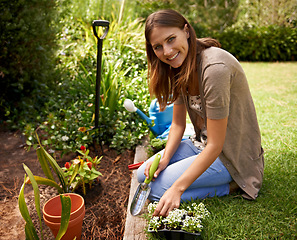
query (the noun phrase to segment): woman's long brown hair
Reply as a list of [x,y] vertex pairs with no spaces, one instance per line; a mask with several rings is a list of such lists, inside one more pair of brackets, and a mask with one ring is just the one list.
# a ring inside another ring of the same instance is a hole
[[[196,39],[196,34],[193,28],[183,16],[174,10],[161,10],[154,13],[149,16],[146,21],[145,28],[146,48],[148,63],[148,70],[149,88],[150,94],[158,99],[161,111],[165,109],[166,105],[175,101],[180,93],[186,89],[190,81],[194,80],[194,75],[197,64],[197,54],[199,54],[205,49],[212,46],[220,47],[220,44],[214,39],[208,38],[200,39]],[[175,69],[164,63],[156,56],[150,43],[150,34],[155,27],[177,27],[183,30],[186,24],[188,26],[189,34],[188,44],[189,44],[188,54],[181,67]]]

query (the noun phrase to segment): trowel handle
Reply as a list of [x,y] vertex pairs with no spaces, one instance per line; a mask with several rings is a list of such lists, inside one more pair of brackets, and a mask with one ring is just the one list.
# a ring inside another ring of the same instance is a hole
[[[105,20],[94,20],[92,24],[93,30],[93,32],[96,38],[99,40],[99,39],[102,40],[105,38],[109,30],[109,22]],[[97,34],[96,27],[106,27],[105,31],[101,37],[100,38]]]
[[149,173],[149,179],[146,178],[144,182],[144,183],[149,184],[151,181],[156,170],[157,170],[161,157],[161,155],[159,154],[157,154],[150,168]]

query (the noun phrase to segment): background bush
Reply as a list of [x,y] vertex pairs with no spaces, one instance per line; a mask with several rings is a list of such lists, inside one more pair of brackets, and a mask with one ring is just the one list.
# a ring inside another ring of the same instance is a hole
[[260,27],[231,27],[227,29],[221,33],[214,34],[214,37],[218,39],[222,45],[223,48],[227,50],[231,53],[238,59],[244,61],[293,61],[297,59],[297,28],[283,27],[275,25],[266,26]]
[[1,25],[0,44],[0,75],[1,83],[0,118],[14,118],[18,112],[28,108],[29,112],[34,111],[35,107],[40,107],[45,102],[48,88],[53,88],[58,77],[56,70],[55,53],[57,48],[56,39],[56,35],[59,30],[59,19],[61,12],[58,11],[57,5],[58,1],[50,0],[41,0],[37,1],[31,0],[3,0],[0,4],[1,13],[0,18]]

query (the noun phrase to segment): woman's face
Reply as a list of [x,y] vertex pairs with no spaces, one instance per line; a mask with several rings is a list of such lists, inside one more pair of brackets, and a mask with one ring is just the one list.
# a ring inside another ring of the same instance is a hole
[[155,27],[152,31],[150,37],[150,42],[152,46],[154,52],[159,59],[163,62],[169,65],[174,68],[177,68],[181,66],[187,56],[189,47],[188,42],[189,34],[187,25],[185,25],[184,30],[176,27]]

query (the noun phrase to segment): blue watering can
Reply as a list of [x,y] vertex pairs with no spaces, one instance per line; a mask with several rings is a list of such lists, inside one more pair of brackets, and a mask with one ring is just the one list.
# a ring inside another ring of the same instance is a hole
[[168,105],[164,111],[160,112],[160,107],[158,102],[156,98],[151,102],[149,110],[149,116],[151,117],[146,116],[143,112],[138,109],[130,99],[125,99],[124,104],[124,106],[128,112],[136,112],[142,119],[146,121],[152,133],[158,136],[162,134],[167,130],[170,128],[172,122],[173,108],[173,104]]

